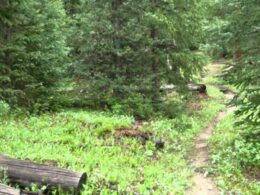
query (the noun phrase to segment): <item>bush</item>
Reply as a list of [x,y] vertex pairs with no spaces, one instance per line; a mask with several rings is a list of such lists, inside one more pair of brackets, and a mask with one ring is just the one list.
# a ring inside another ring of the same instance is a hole
[[260,167],[260,143],[255,140],[251,140],[239,139],[235,141],[233,150],[237,155],[238,159],[240,162],[241,166],[245,167],[243,166]]
[[240,129],[240,127],[234,126],[234,122],[235,123],[238,116],[231,114],[221,121],[215,130],[215,132],[210,141],[212,147],[211,148],[212,155],[211,157],[213,162],[217,168],[215,173],[218,178],[220,178],[219,183],[220,188],[226,191],[232,190],[236,194],[259,194],[260,189],[259,182],[252,180],[248,180],[245,176],[254,176],[257,172],[260,166],[260,144],[257,136],[253,139],[242,135],[245,129]]
[[0,117],[4,117],[5,116],[9,113],[10,109],[9,103],[8,105],[6,102],[5,102],[1,100],[0,101]]
[[119,103],[114,103],[116,104],[112,105],[112,110],[115,114],[132,115],[139,119],[146,119],[151,117],[154,113],[154,108],[151,100],[147,98],[140,94],[137,94],[133,93],[135,94],[130,94],[127,99],[123,100],[124,101],[119,101]]
[[185,112],[184,105],[185,104],[178,101],[169,101],[167,102],[161,102],[158,107],[159,112],[164,116],[168,118],[172,118],[171,119],[178,117],[180,114]]

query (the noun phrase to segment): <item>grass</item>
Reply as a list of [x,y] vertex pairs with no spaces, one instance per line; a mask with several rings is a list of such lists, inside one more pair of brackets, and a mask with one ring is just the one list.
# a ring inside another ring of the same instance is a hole
[[[252,161],[252,155],[248,157],[252,152],[255,159],[260,158],[260,153],[252,150],[257,150],[256,146],[252,146],[249,144],[239,141],[242,139],[238,128],[234,126],[235,121],[236,121],[234,113],[232,113],[219,123],[215,130],[213,135],[210,140],[211,155],[211,159],[213,163],[213,167],[209,168],[208,172],[213,174],[216,178],[219,187],[222,191],[223,194],[235,194],[252,195],[256,195],[260,194],[260,181],[250,175],[248,170],[245,170],[241,163],[244,160],[248,162]],[[202,81],[208,85],[217,86],[221,86],[226,88],[234,92],[238,92],[238,89],[236,87],[229,85],[222,81],[220,77],[214,75],[220,71],[219,67],[224,67],[223,61],[222,63],[216,63],[209,66],[210,72],[215,72],[211,76],[210,74]],[[251,170],[253,173],[260,170]],[[258,146],[259,149],[259,143]]]
[[[88,179],[82,194],[131,194],[135,193],[144,194],[184,194],[185,190],[190,184],[189,177],[193,171],[187,164],[186,158],[187,152],[192,145],[192,141],[195,134],[213,118],[223,107],[222,100],[223,96],[215,87],[210,87],[209,92],[211,98],[200,101],[202,105],[202,110],[196,110],[183,113],[174,119],[160,118],[145,122],[141,130],[143,132],[149,131],[152,135],[149,141],[144,144],[138,138],[129,138],[122,136],[116,136],[115,132],[117,128],[129,128],[134,121],[133,117],[116,115],[110,113],[100,112],[94,112],[79,110],[73,110],[52,114],[47,114],[39,116],[21,117],[17,118],[12,116],[0,121],[0,143],[1,141],[0,153],[6,155],[17,158],[34,160],[36,162],[45,163],[52,162],[53,165],[66,168],[77,171],[83,171],[88,173]],[[165,142],[165,147],[160,150],[155,148],[154,138],[159,138]]]
[[[222,189],[224,194],[235,194],[252,195],[256,195],[260,194],[260,181],[255,178],[251,177],[246,177],[247,173],[241,165],[241,157],[237,150],[233,147],[237,147],[234,144],[236,141],[241,139],[238,129],[234,127],[235,117],[233,113],[228,115],[224,120],[220,122],[215,131],[214,136],[210,139],[211,149],[211,156],[212,160],[216,167],[215,172],[219,187]],[[257,155],[260,155],[259,151]]]
[[[206,82],[208,89],[209,98],[200,98],[195,96],[187,102],[186,108],[181,108],[181,112],[176,112],[181,107],[177,103],[167,106],[169,115],[174,116],[169,118],[160,116],[144,122],[139,132],[149,132],[149,140],[145,142],[139,138],[131,138],[116,134],[118,129],[131,129],[134,119],[132,116],[117,115],[106,112],[96,112],[80,110],[69,110],[57,113],[50,113],[39,116],[19,116],[11,115],[6,118],[0,117],[0,153],[11,157],[23,159],[29,159],[33,161],[87,173],[88,179],[81,194],[178,194],[185,194],[186,189],[191,185],[190,178],[194,171],[189,165],[187,161],[189,152],[191,151],[193,144],[193,140],[197,133],[205,127],[225,106],[224,96],[217,88],[212,85],[214,83]],[[160,139],[165,143],[164,148],[160,149],[156,148],[155,139]],[[33,185],[31,190],[38,189]],[[211,81],[208,76],[205,81]]]
[[230,84],[226,83],[228,82],[223,81],[223,72],[222,74],[224,68],[231,62],[228,60],[222,60],[209,64],[209,66],[207,68],[208,73],[206,77],[203,80],[204,83],[210,85],[222,87],[226,88],[235,93],[239,92],[238,91],[238,89],[234,86]]

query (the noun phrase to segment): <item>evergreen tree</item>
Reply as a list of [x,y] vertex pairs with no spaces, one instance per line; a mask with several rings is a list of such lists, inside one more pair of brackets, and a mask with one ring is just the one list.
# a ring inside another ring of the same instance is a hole
[[235,101],[234,101],[238,107],[236,114],[237,122],[237,127],[241,138],[235,140],[233,149],[242,166],[248,165],[253,166],[259,166],[259,149],[260,119],[260,61],[259,53],[260,53],[260,8],[259,0],[250,0],[246,1],[242,0],[230,0],[226,1],[220,1],[218,5],[221,9],[223,13],[222,18],[227,25],[225,25],[225,31],[229,32],[232,36],[228,36],[228,39],[225,39],[226,46],[233,52],[233,61],[229,64],[224,78],[231,84],[237,86],[239,93]]
[[227,8],[222,6],[222,0],[214,0],[216,1],[211,1],[206,3],[207,9],[206,16],[208,17],[204,26],[204,29],[207,35],[206,36],[206,43],[204,46],[204,50],[212,57],[218,59],[223,57],[225,58],[230,57],[232,56],[232,52],[230,48],[227,43],[230,38],[232,34],[228,28],[229,22],[226,18],[225,18],[227,14],[226,9]]
[[259,54],[260,50],[259,46],[260,44],[260,10],[259,1],[253,0],[248,1],[238,0],[230,0],[227,2],[223,2],[222,6],[225,6],[228,12],[226,19],[229,21],[229,29],[233,36],[229,40],[229,45],[233,52],[234,56],[234,61],[231,65],[228,74],[228,79],[230,83],[235,85],[239,88],[240,92],[240,96],[237,102],[240,106],[239,115],[243,116],[244,120],[243,120],[247,125],[251,126],[253,131],[259,132],[256,127],[260,125],[260,120],[259,122],[260,114],[260,76],[260,58]]
[[133,93],[142,101],[158,102],[160,98],[159,90],[162,83],[171,83],[179,85],[192,79],[193,75],[199,72],[204,65],[202,56],[196,51],[198,48],[203,35],[201,28],[203,20],[202,10],[203,11],[202,1],[187,0],[189,1],[168,0],[164,1],[152,0],[139,1],[135,0],[111,0],[106,2],[96,1],[82,1],[81,8],[83,10],[79,11],[80,19],[76,46],[78,48],[77,61],[74,65],[74,74],[80,80],[86,80],[86,85],[87,97],[97,100],[96,104],[104,101],[110,105],[114,102],[126,102],[127,99],[131,98]]
[[13,106],[17,105],[31,108],[44,106],[49,107],[49,103],[53,97],[53,90],[64,68],[64,59],[67,54],[68,49],[66,46],[66,34],[64,30],[66,17],[63,5],[59,0],[44,0],[40,1],[28,0],[19,0],[15,1],[9,0],[4,0],[0,2],[0,87],[0,98],[11,104]]
[[73,17],[75,13],[76,14],[78,12],[79,8],[78,6],[80,5],[81,0],[63,0],[65,9],[69,16]]

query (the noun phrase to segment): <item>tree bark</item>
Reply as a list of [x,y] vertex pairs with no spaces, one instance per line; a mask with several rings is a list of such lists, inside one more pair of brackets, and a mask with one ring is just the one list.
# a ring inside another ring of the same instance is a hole
[[205,84],[195,84],[192,83],[188,84],[188,89],[195,91],[199,91],[197,92],[202,93],[206,94],[207,92],[207,88]]
[[1,184],[0,185],[0,195],[21,195],[21,191],[5,185]]
[[79,194],[82,187],[86,180],[86,173],[81,173],[75,172],[60,168],[50,167],[43,165],[38,164],[28,161],[14,159],[4,156],[0,156],[0,167],[6,169],[7,178],[13,183],[16,183],[22,186],[29,186],[32,184],[37,184],[41,186],[46,185],[51,188],[56,187],[60,187],[66,191],[73,190],[75,194]]
[[[193,91],[199,91],[197,92],[202,93],[206,94],[207,92],[207,88],[205,84],[195,84],[191,83],[187,85],[188,90]],[[160,90],[164,91],[165,90],[173,90],[177,87],[174,85],[164,85],[160,87]]]
[[123,68],[122,65],[122,61],[121,57],[116,53],[121,49],[122,49],[121,39],[119,36],[120,31],[122,27],[121,20],[119,16],[119,9],[122,3],[122,0],[113,0],[111,1],[112,13],[112,17],[111,22],[114,30],[113,39],[113,45],[116,52],[114,55],[114,62],[115,68],[117,72],[120,71],[121,68]]
[[[151,67],[152,65],[153,82],[153,86],[154,90],[152,99],[153,99],[154,103],[155,102],[159,101],[160,96],[159,91],[160,93],[160,70],[159,63],[157,59],[157,55],[156,49],[154,44],[152,44],[152,48],[151,49],[153,57],[152,63]],[[159,32],[156,26],[153,24],[151,27],[150,33],[151,39],[154,43],[156,41],[159,35]],[[155,14],[156,10],[157,2],[157,0],[150,0],[151,4],[151,12]]]

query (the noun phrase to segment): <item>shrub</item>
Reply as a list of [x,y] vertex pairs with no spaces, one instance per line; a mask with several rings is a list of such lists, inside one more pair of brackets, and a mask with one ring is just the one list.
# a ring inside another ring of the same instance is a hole
[[1,100],[0,101],[0,117],[4,117],[5,116],[9,113],[10,109],[9,103],[8,105],[6,102],[5,102]]
[[112,111],[116,114],[130,115],[134,115],[136,118],[141,119],[149,118],[154,115],[154,110],[151,99],[145,98],[142,94],[138,94],[134,93],[128,96],[127,99],[123,100],[124,101],[119,101],[119,103],[114,103],[116,104],[112,105]]

